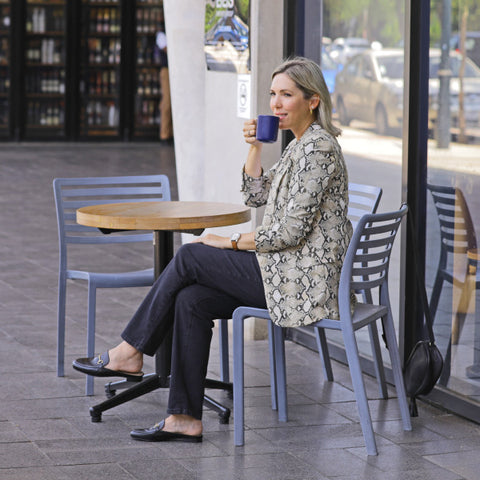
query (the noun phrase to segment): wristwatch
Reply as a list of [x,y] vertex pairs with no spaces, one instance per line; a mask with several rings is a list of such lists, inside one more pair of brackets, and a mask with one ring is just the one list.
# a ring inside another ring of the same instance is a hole
[[233,233],[230,239],[232,244],[232,248],[235,250],[238,250],[238,247],[237,242],[240,240],[241,234],[237,232],[235,233]]

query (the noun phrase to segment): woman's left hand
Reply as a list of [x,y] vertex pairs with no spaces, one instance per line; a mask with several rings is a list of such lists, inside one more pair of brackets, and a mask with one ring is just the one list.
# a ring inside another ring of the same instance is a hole
[[206,235],[193,239],[191,243],[200,243],[217,248],[226,249],[233,247],[229,238],[213,234],[206,234]]

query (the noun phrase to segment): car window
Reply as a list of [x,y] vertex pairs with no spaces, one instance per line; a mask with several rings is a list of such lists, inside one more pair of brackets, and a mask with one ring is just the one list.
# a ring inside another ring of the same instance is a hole
[[[480,78],[480,70],[468,61],[465,64],[465,69],[464,76],[467,78]],[[438,78],[438,72],[440,64],[440,55],[435,57],[430,57],[430,78]],[[452,77],[459,77],[460,66],[461,62],[461,58],[457,56],[452,56],[454,57],[450,57],[450,68],[452,72]]]
[[386,78],[395,79],[403,79],[403,54],[398,56],[389,56],[377,57],[378,66],[381,76]]
[[360,68],[361,60],[360,58],[356,58],[348,64],[347,65],[345,69],[347,74],[351,76],[358,76],[360,73]]
[[372,69],[367,59],[365,58],[364,57],[362,64],[362,75],[364,78],[368,78],[372,79],[373,78],[373,74]]

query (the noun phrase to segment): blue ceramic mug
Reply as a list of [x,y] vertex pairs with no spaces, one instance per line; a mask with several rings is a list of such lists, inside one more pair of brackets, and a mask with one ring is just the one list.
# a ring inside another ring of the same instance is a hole
[[272,143],[277,140],[279,123],[279,117],[271,115],[259,115],[257,119],[256,137],[260,142],[267,143]]

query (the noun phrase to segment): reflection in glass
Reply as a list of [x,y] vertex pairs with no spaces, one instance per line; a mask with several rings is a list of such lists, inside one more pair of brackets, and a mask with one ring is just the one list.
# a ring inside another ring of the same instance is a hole
[[[430,299],[437,342],[445,359],[445,367],[440,382],[453,392],[480,400],[480,309],[478,304],[480,280],[477,276],[477,253],[476,232],[480,223],[480,200],[477,192],[480,186],[480,69],[471,58],[472,51],[466,48],[463,56],[459,40],[461,31],[480,30],[480,24],[475,24],[475,16],[462,15],[460,10],[452,9],[450,31],[457,32],[451,36],[447,70],[441,66],[440,49],[432,48],[430,52],[429,85],[430,104],[429,121],[432,136],[439,133],[434,130],[441,120],[439,85],[442,74],[450,77],[448,95],[443,100],[449,102],[450,128],[442,134],[448,136],[445,147],[438,137],[428,143],[428,165],[427,180],[429,187],[427,202],[426,282],[430,290]],[[438,26],[431,33],[431,46],[437,46],[440,40],[444,19],[433,10],[431,23]]]

